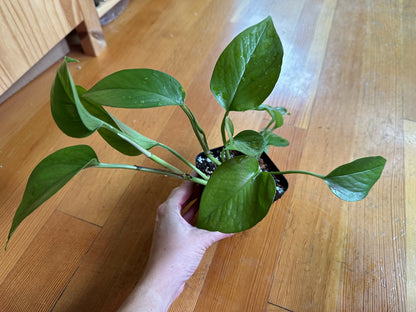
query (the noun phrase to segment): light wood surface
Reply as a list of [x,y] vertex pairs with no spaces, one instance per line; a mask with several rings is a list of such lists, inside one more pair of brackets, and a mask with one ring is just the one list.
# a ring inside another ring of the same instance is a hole
[[98,16],[101,18],[103,16],[108,12],[116,5],[121,1],[119,0],[105,0],[107,1],[100,2],[98,8],[97,6],[97,10]]
[[1,0],[0,5],[0,95],[4,93],[8,88],[20,78],[45,55],[77,26],[83,48],[87,55],[98,55],[105,47],[105,42],[96,10],[93,1],[86,1],[70,0],[64,1],[26,0],[19,1]]
[[414,269],[416,265],[416,198],[415,194],[416,188],[416,121],[405,120],[404,127],[405,163],[405,194],[406,216],[407,217],[405,230],[393,239],[397,239],[401,236],[406,236],[406,257],[407,287],[407,305],[408,311],[416,310],[416,273]]
[[[266,103],[276,106],[286,106],[291,113],[280,133],[292,143],[288,148],[271,149],[270,154],[280,169],[303,169],[325,174],[338,165],[362,156],[381,155],[387,159],[386,171],[365,200],[354,203],[343,202],[333,196],[322,182],[310,177],[288,175],[289,190],[273,207],[269,215],[253,229],[236,235],[213,246],[208,250],[199,268],[171,308],[170,312],[213,311],[416,311],[415,293],[416,237],[415,216],[416,102],[416,41],[414,34],[415,1],[257,0],[232,1],[196,0],[192,1],[134,0],[117,20],[103,28],[108,46],[97,58],[88,57],[79,51],[71,51],[68,55],[81,61],[70,68],[77,84],[90,87],[101,77],[123,68],[146,67],[165,71],[178,79],[187,91],[187,102],[206,131],[211,147],[220,145],[219,127],[223,111],[209,91],[209,81],[215,61],[228,42],[243,29],[271,14],[286,50],[280,81]],[[80,174],[22,224],[13,236],[7,251],[0,251],[0,306],[8,311],[115,311],[141,276],[149,252],[156,208],[180,181],[149,174],[108,170],[88,169]],[[42,158],[61,147],[82,143],[93,146],[102,161],[149,165],[149,160],[123,156],[112,150],[96,135],[80,140],[68,138],[55,126],[49,110],[49,91],[58,63],[0,106],[0,236],[5,243],[13,214],[20,200],[28,177],[33,168]],[[200,150],[182,111],[173,107],[139,111],[111,110],[117,117],[147,136],[168,144],[191,160]],[[258,129],[267,122],[261,114],[232,114],[237,132],[246,127]],[[160,154],[175,162],[161,150]]]

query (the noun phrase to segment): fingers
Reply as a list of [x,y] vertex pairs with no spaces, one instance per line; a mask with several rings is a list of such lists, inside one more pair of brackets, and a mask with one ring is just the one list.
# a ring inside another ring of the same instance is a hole
[[184,181],[180,186],[175,188],[170,195],[168,199],[169,202],[174,203],[176,207],[180,210],[189,200],[193,192],[193,183],[189,181]]

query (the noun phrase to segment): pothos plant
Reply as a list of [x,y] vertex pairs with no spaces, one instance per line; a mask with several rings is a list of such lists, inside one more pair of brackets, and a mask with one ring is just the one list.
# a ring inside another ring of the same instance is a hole
[[[159,165],[154,168],[125,164],[112,164],[100,162],[95,152],[90,146],[80,145],[63,148],[46,157],[35,168],[30,176],[21,202],[16,212],[9,232],[8,241],[19,224],[31,213],[60,189],[81,170],[88,168],[119,168],[149,172],[191,181],[205,186],[201,199],[196,227],[210,230],[216,230],[229,233],[242,231],[254,226],[266,215],[274,199],[276,186],[272,175],[297,173],[311,175],[325,181],[335,195],[346,201],[356,201],[364,198],[382,173],[386,160],[379,156],[362,158],[341,166],[326,175],[296,170],[273,172],[263,171],[259,165],[259,157],[271,146],[281,147],[290,144],[287,140],[276,134],[275,130],[283,125],[283,116],[287,114],[286,108],[267,105],[263,103],[272,91],[280,74],[283,55],[282,45],[271,18],[268,17],[259,23],[248,28],[236,36],[221,54],[215,66],[210,84],[213,95],[225,111],[220,129],[223,143],[223,148],[220,157],[214,157],[208,145],[205,134],[195,116],[185,102],[185,92],[180,83],[168,74],[150,69],[127,69],[113,73],[99,81],[89,90],[75,84],[70,74],[67,64],[76,60],[67,57],[58,70],[51,89],[50,101],[53,118],[60,129],[69,136],[77,138],[86,137],[97,131],[107,143],[120,152],[130,156],[144,155]],[[216,168],[212,175],[208,175],[167,145],[143,136],[114,117],[103,106],[134,109],[160,107],[178,105],[186,115],[205,156]],[[248,130],[235,134],[233,124],[229,116],[231,111],[263,111],[270,116],[270,121],[262,131]],[[197,176],[183,171],[152,153],[154,146],[166,149],[189,167],[189,172],[195,171]],[[242,155],[232,157],[236,150]]]

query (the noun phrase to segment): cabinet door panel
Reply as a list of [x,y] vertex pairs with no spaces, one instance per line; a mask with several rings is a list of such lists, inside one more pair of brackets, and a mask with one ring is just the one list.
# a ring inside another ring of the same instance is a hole
[[17,1],[13,0],[0,0],[0,95],[3,93],[17,80],[73,29],[82,22],[83,18],[77,0],[21,0]]

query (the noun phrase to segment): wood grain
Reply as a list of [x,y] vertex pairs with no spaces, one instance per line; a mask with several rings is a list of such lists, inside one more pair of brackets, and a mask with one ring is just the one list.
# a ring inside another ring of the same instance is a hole
[[277,306],[269,303],[269,305],[268,303],[265,311],[268,312],[294,312],[288,309]]
[[100,228],[58,212],[55,212],[46,223],[34,242],[30,245],[25,253],[16,264],[14,268],[0,286],[0,302],[1,306],[4,311],[44,311],[52,307],[63,291],[71,277],[77,269],[82,259],[99,231]]
[[[105,75],[124,68],[153,68],[167,72],[179,80],[187,93],[186,101],[206,131],[210,145],[214,147],[222,144],[219,129],[223,112],[209,90],[210,77],[216,60],[227,43],[243,29],[271,14],[285,49],[284,64],[278,85],[267,101],[269,105],[286,106],[291,113],[279,134],[291,141],[289,148],[271,149],[270,153],[280,169],[304,169],[324,174],[341,164],[362,156],[381,155],[388,159],[385,171],[367,198],[357,203],[346,203],[333,196],[323,182],[312,177],[288,175],[290,189],[272,208],[268,216],[253,229],[220,242],[209,249],[194,276],[187,282],[183,293],[170,308],[170,312],[215,311],[415,311],[415,228],[414,223],[415,195],[415,117],[414,112],[416,76],[414,69],[414,18],[416,7],[412,1],[364,1],[306,0],[283,1],[261,0],[227,1],[203,0],[187,1],[146,0],[132,1],[120,17],[103,28],[108,47],[98,58],[91,58],[76,49],[68,55],[81,61],[69,66],[75,82],[88,88]],[[155,175],[117,170],[88,169],[80,174],[25,221],[12,238],[7,252],[0,253],[0,302],[7,311],[25,311],[30,307],[37,311],[116,311],[141,276],[149,253],[156,209],[180,181]],[[152,165],[148,159],[123,156],[110,149],[98,135],[78,140],[66,137],[55,125],[50,113],[48,97],[57,64],[0,106],[0,235],[5,241],[12,217],[22,195],[28,175],[42,158],[61,147],[83,143],[93,146],[102,161]],[[160,109],[132,110],[110,109],[111,113],[143,134],[169,145],[191,160],[201,150],[181,109],[169,107]],[[259,129],[268,122],[263,113],[231,114],[237,132],[246,128]],[[10,19],[21,3],[0,8],[1,17]],[[177,159],[163,150],[155,149],[156,154],[183,168]],[[1,74],[5,82],[11,74]]]
[[404,120],[404,126],[405,176],[406,188],[405,186],[406,202],[406,214],[405,231],[402,231],[399,236],[394,237],[395,241],[401,237],[406,237],[406,271],[407,307],[407,311],[412,311],[416,309],[416,274],[414,268],[416,265],[416,212],[416,201],[415,197],[416,189],[416,122]]
[[96,56],[105,48],[106,44],[96,9],[92,1],[80,1],[76,0],[51,2],[43,0],[21,1],[2,0],[0,7],[0,95],[19,79],[56,45],[68,35],[73,29],[77,27],[82,46],[86,54]]
[[0,94],[4,92],[7,88],[19,78],[33,65],[55,45],[61,40],[77,25],[82,21],[82,16],[79,11],[77,0],[55,2],[55,5],[50,5],[49,1],[38,0],[34,1],[14,1],[2,0],[0,7],[0,53],[1,57],[0,70]]
[[416,106],[413,101],[416,97],[416,91],[414,87],[414,83],[416,67],[416,58],[415,53],[410,52],[416,50],[416,37],[414,31],[414,17],[416,13],[416,2],[410,0],[402,1],[400,9],[400,13],[402,17],[400,21],[401,25],[400,38],[399,36],[400,43],[397,48],[401,49],[402,53],[401,55],[402,59],[400,63],[401,67],[401,75],[400,84],[403,94],[404,106],[404,117],[409,120],[416,121]]

